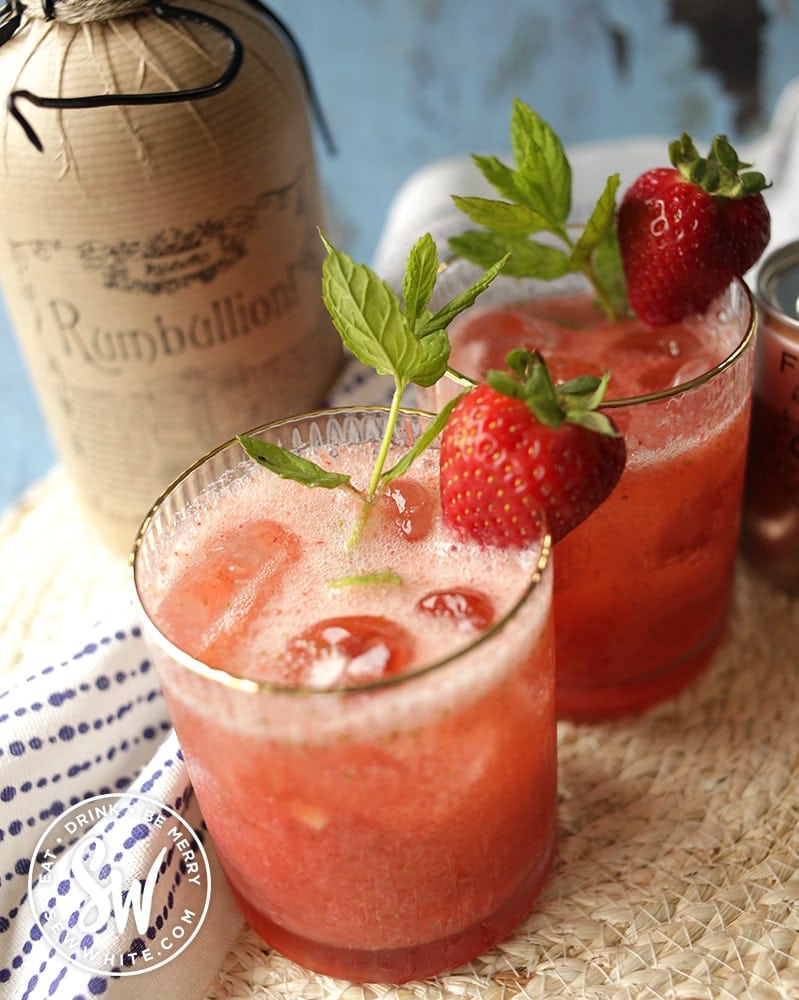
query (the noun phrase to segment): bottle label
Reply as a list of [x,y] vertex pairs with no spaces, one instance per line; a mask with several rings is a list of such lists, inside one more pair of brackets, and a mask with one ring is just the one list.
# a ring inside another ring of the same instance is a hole
[[202,218],[178,231],[162,230],[142,238],[115,234],[113,241],[64,238],[8,240],[12,268],[5,274],[9,305],[54,441],[78,485],[83,501],[108,537],[127,545],[149,506],[174,476],[212,447],[257,424],[319,405],[335,374],[341,347],[322,304],[320,278],[323,250],[301,173],[288,185],[262,191],[255,199],[217,218]]
[[799,591],[799,344],[781,333],[763,310],[758,347],[742,526],[742,549],[747,559],[770,579],[792,591]]
[[771,457],[769,476],[799,508],[799,345],[765,322],[761,331],[754,384],[755,406],[768,416],[768,437],[761,431],[751,445]]

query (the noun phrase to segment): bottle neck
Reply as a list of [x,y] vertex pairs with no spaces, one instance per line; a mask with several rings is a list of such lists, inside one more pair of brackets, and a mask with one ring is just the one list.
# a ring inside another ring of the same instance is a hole
[[38,0],[24,5],[18,2],[13,3],[15,7],[24,7],[25,16],[70,24],[106,21],[144,12],[151,6],[150,0]]
[[[23,12],[28,16],[74,24],[105,21],[148,12],[166,21],[176,20],[190,22],[223,35],[229,44],[230,54],[228,65],[217,79],[201,86],[185,90],[149,93],[46,97],[23,90],[12,91],[8,99],[9,110],[32,144],[41,151],[43,147],[36,133],[19,108],[19,101],[25,100],[37,107],[59,109],[163,104],[190,101],[209,97],[227,88],[238,75],[244,55],[244,48],[236,32],[221,20],[208,14],[156,0],[42,0],[27,7],[19,0],[14,1],[0,22],[0,46],[10,39],[20,26]],[[301,47],[285,23],[260,0],[242,0],[258,10],[279,33],[298,65],[306,87],[306,94],[312,113],[329,152],[334,155],[336,148]]]

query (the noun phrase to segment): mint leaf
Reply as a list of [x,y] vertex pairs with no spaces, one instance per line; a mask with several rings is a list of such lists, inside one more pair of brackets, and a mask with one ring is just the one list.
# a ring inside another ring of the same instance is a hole
[[476,224],[511,238],[525,236],[535,232],[550,229],[550,220],[546,215],[525,205],[473,196],[469,197],[453,196],[453,200],[458,208],[462,211]]
[[508,239],[496,233],[482,230],[472,230],[450,239],[449,244],[456,254],[482,267],[486,267],[502,253],[510,254],[502,273],[514,277],[534,277],[546,280],[557,278],[573,270],[570,253],[555,245],[545,244],[529,239]]
[[429,314],[419,331],[419,337],[427,337],[434,333],[446,330],[451,322],[463,311],[473,305],[477,298],[506,267],[510,256],[506,253],[501,259],[495,260],[475,282],[432,315]]
[[[480,267],[486,268],[505,255],[512,252],[509,248],[514,244],[507,237],[494,232],[482,230],[467,230],[461,235],[449,238],[448,243],[454,254],[467,260]],[[512,269],[510,265],[505,268],[505,273],[512,273]]]
[[[581,233],[575,237],[569,224],[572,202],[572,172],[565,149],[556,133],[536,112],[521,100],[514,99],[511,119],[511,146],[516,169],[505,165],[495,157],[473,156],[474,162],[504,201],[453,195],[453,201],[480,229],[450,238],[449,245],[455,253],[482,267],[506,252],[513,254],[505,273],[511,276],[551,280],[571,272],[584,274],[593,285],[599,305],[613,319],[627,310],[624,278],[615,227],[615,202],[619,181],[618,174],[609,178]],[[557,239],[557,246],[528,238],[537,233],[549,233]]]
[[620,174],[614,174],[609,177],[606,184],[572,250],[572,259],[575,267],[581,270],[590,265],[592,255],[613,228],[615,223],[615,198],[620,182]]
[[236,438],[247,454],[258,463],[280,477],[294,480],[310,487],[334,488],[342,486],[350,486],[350,476],[326,470],[314,463],[282,447],[250,435],[241,435]]
[[403,283],[403,296],[407,321],[411,328],[415,329],[420,318],[424,313],[433,293],[439,268],[439,257],[435,242],[428,232],[418,240],[409,253]]
[[602,288],[609,304],[606,310],[610,316],[623,316],[628,310],[628,305],[626,285],[619,244],[616,233],[615,227],[611,227],[598,245],[593,256],[593,269],[597,284]]
[[428,387],[436,383],[446,372],[450,353],[450,345],[447,331],[443,329],[430,332],[416,340],[416,350],[413,360],[413,364],[406,368],[407,381],[423,387]]
[[525,204],[526,192],[519,174],[514,170],[504,164],[496,156],[481,156],[473,154],[472,159],[477,168],[502,197],[508,201],[520,204]]
[[552,128],[531,108],[521,100],[514,99],[511,120],[511,145],[521,183],[529,198],[528,206],[536,209],[549,217],[551,231],[557,231],[565,226],[571,210],[572,190],[572,171],[562,143]]
[[558,278],[571,271],[570,254],[555,246],[530,240],[525,241],[513,241],[510,245],[511,258],[505,273],[517,277],[528,277],[532,272],[538,279],[551,280]]

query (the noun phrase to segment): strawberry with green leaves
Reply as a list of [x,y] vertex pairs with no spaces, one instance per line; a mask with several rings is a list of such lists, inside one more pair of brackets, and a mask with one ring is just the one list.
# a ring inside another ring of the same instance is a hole
[[604,395],[608,377],[582,376],[554,386],[541,356],[521,348],[508,356],[509,372],[490,371],[486,382],[463,395],[457,403],[441,436],[440,485],[444,521],[457,533],[499,547],[525,547],[548,529],[555,543],[573,529],[610,495],[624,468],[627,453],[624,440],[609,417],[597,409]]
[[690,138],[685,134],[668,148],[672,166],[647,170],[627,189],[618,210],[618,235],[630,304],[641,319],[656,326],[678,321],[692,313],[702,313],[735,277],[742,277],[759,259],[770,239],[770,216],[762,192],[768,186],[762,173],[748,169],[724,136],[715,136],[708,157],[701,157]]
[[[489,386],[473,386],[442,409],[409,451],[389,468],[387,458],[403,394],[409,384],[430,385],[448,372],[449,346],[446,330],[453,318],[472,304],[509,262],[508,254],[493,263],[475,283],[433,314],[428,308],[440,261],[431,237],[427,234],[414,245],[407,260],[402,299],[365,265],[358,264],[328,244],[328,255],[323,268],[323,299],[345,345],[365,364],[395,381],[388,425],[370,482],[360,495],[362,516],[349,541],[356,545],[370,512],[377,509],[416,458],[441,433],[440,484],[445,521],[457,531],[487,544],[522,546],[538,540],[545,529],[557,540],[565,535],[611,493],[626,461],[624,441],[609,418],[598,410],[610,377],[581,376],[555,387],[540,355],[521,348],[508,356],[509,371],[489,373]],[[246,434],[238,439],[250,456],[273,473],[318,488],[354,488],[347,475],[322,468],[303,457]],[[371,582],[371,578],[343,580],[347,584]]]
[[449,240],[453,252],[483,267],[508,251],[512,256],[505,274],[547,280],[579,272],[590,281],[598,304],[612,320],[633,312],[648,325],[665,325],[706,309],[734,278],[743,276],[758,260],[770,239],[770,217],[762,192],[768,185],[762,173],[748,169],[724,136],[714,138],[708,157],[701,157],[686,133],[668,147],[672,166],[647,170],[625,193],[617,210],[620,174],[611,174],[581,230],[571,225],[572,197],[572,169],[559,137],[535,111],[518,99],[513,104],[510,141],[515,163],[511,167],[492,156],[473,156],[476,166],[500,197],[454,197],[454,202],[477,227]]

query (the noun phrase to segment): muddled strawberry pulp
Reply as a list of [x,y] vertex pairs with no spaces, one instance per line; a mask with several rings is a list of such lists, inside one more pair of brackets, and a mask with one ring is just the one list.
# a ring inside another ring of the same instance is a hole
[[[556,825],[556,746],[554,716],[554,654],[550,572],[531,590],[541,552],[497,552],[452,538],[441,524],[436,450],[429,451],[373,505],[354,545],[349,543],[361,502],[348,490],[309,489],[256,469],[219,493],[200,497],[165,563],[156,558],[157,582],[145,599],[160,630],[183,650],[227,674],[221,686],[203,670],[183,670],[173,656],[160,656],[159,674],[203,814],[230,882],[247,918],[269,943],[301,963],[344,978],[395,982],[436,973],[475,956],[511,932],[533,904],[552,861]],[[312,455],[349,472],[363,486],[376,446]],[[257,692],[237,688],[237,677],[267,684]],[[524,612],[507,615],[524,598]]]
[[684,322],[654,328],[634,318],[619,321],[607,319],[589,293],[578,295],[549,295],[490,308],[475,307],[453,331],[451,365],[469,376],[482,376],[488,369],[504,367],[505,358],[511,350],[523,346],[542,352],[554,381],[562,382],[579,375],[613,373],[606,399],[619,399],[666,390],[684,383],[710,370],[724,358],[735,345],[728,337],[709,338],[705,321],[699,317]]
[[[295,483],[282,483],[280,507],[293,526],[275,518],[237,516],[234,524],[174,557],[174,579],[162,597],[158,612],[160,625],[176,645],[213,667],[280,686],[331,689],[374,683],[451,652],[495,623],[499,609],[507,611],[513,585],[499,603],[489,596],[490,574],[474,571],[474,558],[458,559],[469,547],[434,532],[440,512],[434,483],[407,476],[396,480],[374,499],[357,542],[348,550],[345,534],[357,523],[359,499],[343,491],[321,508],[306,488]],[[448,586],[429,589],[427,559],[449,556],[453,569],[444,574]],[[521,585],[529,563],[526,571],[516,567],[516,588]],[[418,630],[424,632],[425,646],[419,643]]]

